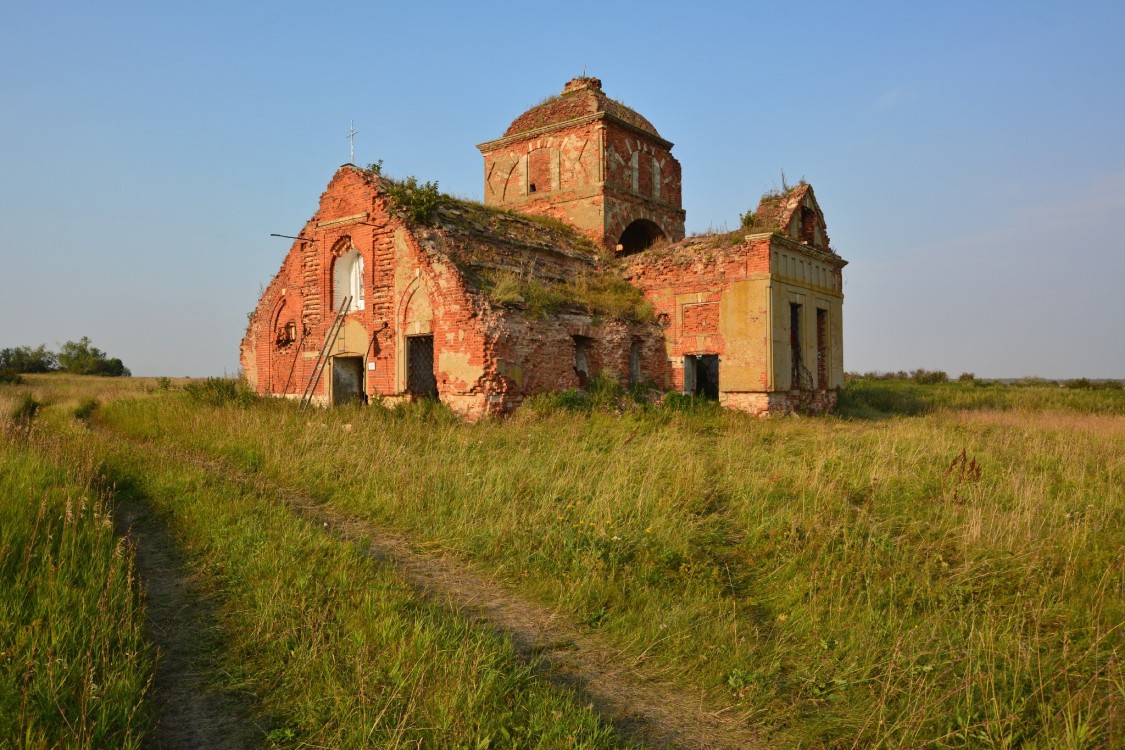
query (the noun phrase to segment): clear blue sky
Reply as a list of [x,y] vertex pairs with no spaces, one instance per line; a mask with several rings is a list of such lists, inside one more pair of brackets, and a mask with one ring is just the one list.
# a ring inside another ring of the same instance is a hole
[[480,198],[483,162],[474,144],[499,137],[513,118],[584,70],[602,79],[607,93],[641,112],[670,140],[681,163],[688,231],[732,227],[765,189],[805,177],[815,186],[835,248],[845,257],[845,365],[848,370],[935,368],[984,376],[1125,377],[1125,238],[1125,2],[819,3],[615,2],[556,3],[15,3],[4,10],[0,39],[0,346],[55,344],[84,335],[139,374],[204,375],[235,372],[247,315],[289,247],[269,233],[294,234],[309,217],[334,169],[348,160],[347,124],[357,124],[356,162],[384,160],[387,173],[438,180],[444,191]]

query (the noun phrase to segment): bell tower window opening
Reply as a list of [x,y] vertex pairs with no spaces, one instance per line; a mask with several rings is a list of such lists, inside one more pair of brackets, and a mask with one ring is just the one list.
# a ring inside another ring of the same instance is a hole
[[333,280],[334,284],[333,307],[338,310],[349,295],[352,299],[348,312],[364,309],[364,288],[363,279],[364,263],[362,255],[353,247],[337,259],[334,266]]

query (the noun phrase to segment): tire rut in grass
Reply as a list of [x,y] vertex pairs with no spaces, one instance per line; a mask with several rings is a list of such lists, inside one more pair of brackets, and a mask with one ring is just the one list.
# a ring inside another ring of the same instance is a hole
[[159,651],[154,680],[152,700],[155,708],[155,727],[144,746],[163,750],[196,749],[235,750],[260,744],[262,737],[241,700],[211,688],[206,677],[209,667],[207,654],[213,646],[208,637],[215,625],[214,613],[192,589],[170,533],[145,504],[130,493],[118,493],[114,515],[118,533],[129,538],[135,545],[136,572],[146,593],[146,630]]
[[713,750],[766,747],[769,743],[730,708],[710,706],[702,694],[687,694],[681,689],[644,676],[628,659],[598,636],[580,628],[561,612],[521,596],[456,562],[415,551],[403,536],[381,529],[374,523],[342,513],[303,492],[239,468],[225,460],[179,447],[160,446],[149,441],[131,440],[136,444],[235,482],[260,494],[278,499],[299,516],[347,542],[364,544],[371,557],[394,565],[413,588],[426,599],[438,602],[509,637],[523,661],[533,665],[546,680],[575,691],[619,732],[650,747]]

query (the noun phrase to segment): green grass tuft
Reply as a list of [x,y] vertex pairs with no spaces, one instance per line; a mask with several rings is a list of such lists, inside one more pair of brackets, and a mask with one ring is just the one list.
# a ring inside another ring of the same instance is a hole
[[218,406],[233,405],[241,407],[248,407],[260,401],[258,396],[242,379],[209,377],[203,380],[195,380],[187,382],[183,389],[190,400],[210,406]]

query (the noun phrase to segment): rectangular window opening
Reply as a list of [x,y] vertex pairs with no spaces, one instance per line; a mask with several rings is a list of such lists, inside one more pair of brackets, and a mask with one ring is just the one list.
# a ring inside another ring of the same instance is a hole
[[802,359],[801,324],[801,317],[802,305],[797,303],[790,303],[790,338],[792,371],[791,376],[791,390],[803,389],[808,379],[804,377],[805,369]]
[[817,388],[822,389],[828,388],[828,379],[827,372],[828,368],[827,345],[827,310],[818,308],[816,314],[817,356]]
[[574,370],[578,378],[580,388],[585,388],[589,382],[590,376],[589,354],[592,341],[589,337],[575,335],[577,336],[572,336],[574,344]]
[[629,387],[636,387],[641,381],[641,345],[639,341],[633,341],[630,348],[629,367]]

